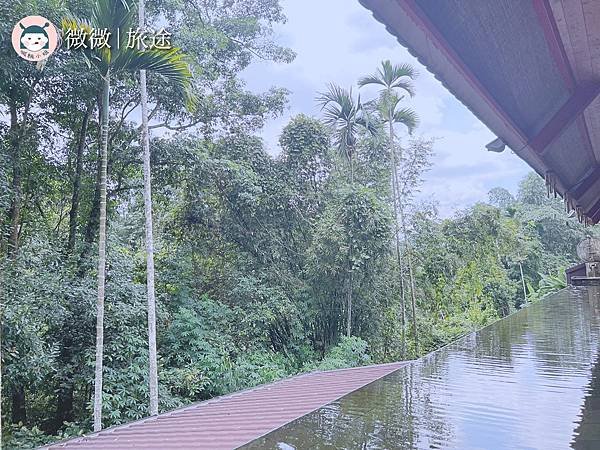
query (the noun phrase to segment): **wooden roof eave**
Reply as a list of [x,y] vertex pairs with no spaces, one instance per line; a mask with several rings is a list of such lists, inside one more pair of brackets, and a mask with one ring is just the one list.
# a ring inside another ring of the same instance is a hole
[[[542,157],[547,144],[559,135],[570,122],[583,120],[583,111],[595,97],[598,86],[587,86],[580,92],[574,92],[573,97],[564,105],[566,110],[573,109],[573,105],[579,108],[574,116],[567,119],[561,118],[563,122],[558,133],[547,136],[556,130],[556,123],[541,131],[536,139],[530,140],[526,135],[495,102],[492,95],[481,84],[437,31],[420,9],[415,0],[359,0],[362,5],[370,11],[376,20],[383,24],[390,33],[448,90],[497,136],[503,140],[520,158],[524,160],[541,176],[546,180],[550,192],[560,195],[567,202],[567,210],[575,209],[579,215],[587,215],[596,223],[600,217],[594,217],[595,213],[600,210],[600,204],[584,208],[579,199],[568,193],[570,187],[548,167]],[[407,39],[397,30],[402,30]],[[477,110],[470,106],[477,105]]]

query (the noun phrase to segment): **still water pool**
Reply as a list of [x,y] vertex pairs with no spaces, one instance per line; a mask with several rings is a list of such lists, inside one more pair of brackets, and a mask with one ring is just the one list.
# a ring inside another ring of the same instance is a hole
[[244,449],[395,449],[412,448],[435,449],[600,449],[600,292],[596,287],[577,290],[565,290],[461,339],[408,365],[389,375],[283,427],[247,445]]

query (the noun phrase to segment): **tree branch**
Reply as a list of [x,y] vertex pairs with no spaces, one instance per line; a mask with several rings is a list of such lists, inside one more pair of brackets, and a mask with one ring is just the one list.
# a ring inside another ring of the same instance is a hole
[[197,125],[201,123],[203,119],[199,119],[197,120],[192,122],[184,125],[177,126],[168,124],[166,122],[149,126],[148,128],[151,129],[161,128],[165,128],[172,131],[182,131],[188,129]]
[[[138,107],[140,103],[139,99],[135,98],[137,99],[132,99],[127,102],[123,107],[121,112],[120,119],[114,131],[111,135],[109,139],[109,146],[111,146],[116,136],[121,129],[126,119],[131,113],[134,110]],[[133,103],[135,103],[133,107],[132,107],[127,111],[128,106]]]

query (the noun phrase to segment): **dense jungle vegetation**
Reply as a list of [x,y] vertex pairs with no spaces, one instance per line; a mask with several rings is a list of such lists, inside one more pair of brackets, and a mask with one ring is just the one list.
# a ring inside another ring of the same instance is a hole
[[[276,87],[261,93],[248,92],[239,73],[258,57],[286,64],[295,53],[273,41],[272,25],[286,21],[278,0],[164,0],[147,2],[148,23],[167,22],[175,43],[188,57],[193,108],[170,78],[148,71],[156,283],[159,407],[162,411],[301,372],[414,358],[501,317],[562,286],[562,269],[575,260],[575,245],[589,230],[566,216],[561,200],[547,197],[544,181],[534,173],[523,179],[515,196],[500,187],[491,191],[488,200],[445,218],[439,217],[434,199],[418,201],[419,187],[432,159],[432,141],[418,132],[418,113],[402,106],[404,96],[413,95],[414,69],[397,61],[368,68],[353,90],[331,84],[314,94],[322,115],[294,117],[281,131],[279,156],[269,155],[258,135],[265,122],[283,113],[288,92]],[[2,419],[4,448],[28,448],[91,429],[94,386],[99,225],[101,216],[103,79],[81,53],[59,49],[42,69],[17,57],[8,39],[16,21],[35,11],[59,25],[64,17],[89,17],[94,1],[0,0],[0,235],[2,322]],[[103,373],[103,427],[148,416],[148,343],[143,161],[140,135],[138,71],[121,71],[111,77],[107,127],[107,249]],[[367,84],[382,89],[374,98],[356,94]]]

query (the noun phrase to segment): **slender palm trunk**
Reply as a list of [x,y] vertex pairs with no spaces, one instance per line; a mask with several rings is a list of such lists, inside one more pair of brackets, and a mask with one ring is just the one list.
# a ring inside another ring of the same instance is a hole
[[[415,342],[415,352],[418,353],[418,340],[416,316],[416,303],[415,286],[411,255],[410,252],[410,246],[407,239],[406,226],[399,183],[396,165],[396,160],[393,143],[394,136],[393,131],[393,111],[390,109],[388,113],[390,140],[393,167],[392,174],[393,185],[395,185],[395,190],[393,194],[395,210],[399,213],[401,229],[405,239],[406,260],[409,273],[409,277],[411,298],[411,307],[413,331]],[[404,292],[402,294],[403,322],[404,324]],[[402,281],[402,288],[403,290],[404,285]],[[400,267],[401,265],[399,260]]]
[[406,258],[409,276],[411,299],[411,307],[413,331],[415,342],[415,353],[418,354],[418,334],[417,330],[416,307],[416,291],[412,261],[411,250],[407,235],[406,222],[405,220],[402,202],[400,200],[399,204],[399,208],[402,230],[405,237],[405,242]]
[[397,169],[397,164],[394,143],[394,132],[392,120],[392,112],[389,110],[389,137],[391,161],[391,178],[392,194],[394,210],[394,224],[395,228],[394,232],[395,238],[395,247],[398,272],[400,279],[401,301],[400,307],[401,309],[401,353],[403,357],[405,354],[405,301],[404,278],[404,272],[401,259],[400,242],[400,235],[398,209]]
[[[353,248],[351,243],[349,251],[349,278],[347,296],[347,329],[346,333],[349,338],[351,336],[352,320],[352,312],[353,290],[353,269],[352,265],[353,253]],[[350,170],[350,180],[352,189],[354,189],[354,170],[353,151],[348,153],[349,166]]]
[[102,400],[104,333],[104,312],[106,257],[107,185],[108,143],[110,73],[110,68],[104,77],[102,100],[101,131],[100,207],[99,224],[99,243],[98,276],[97,314],[96,333],[96,350],[94,396],[93,427],[95,432],[102,429]]
[[406,299],[405,278],[404,267],[401,263],[400,268],[400,280],[401,300],[400,304],[401,312],[401,353],[402,357],[405,357],[406,353]]
[[[353,278],[352,269],[350,266],[349,279],[349,286],[347,294],[347,336],[349,337],[351,336],[352,314],[352,308],[353,286]],[[351,267],[351,262],[350,265]]]
[[[150,415],[158,415],[158,385],[157,362],[156,333],[156,311],[155,288],[153,227],[152,210],[151,183],[150,148],[148,125],[148,99],[145,70],[140,70],[140,90],[142,117],[141,142],[143,151],[144,196],[145,214],[146,255],[147,271],[148,340],[149,354],[149,393],[150,397],[149,408]],[[145,29],[145,0],[139,0],[139,25],[141,29]]]

